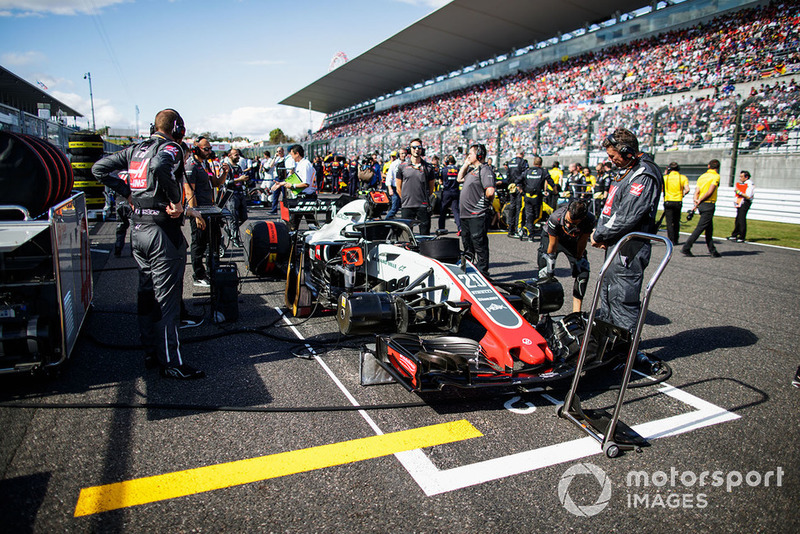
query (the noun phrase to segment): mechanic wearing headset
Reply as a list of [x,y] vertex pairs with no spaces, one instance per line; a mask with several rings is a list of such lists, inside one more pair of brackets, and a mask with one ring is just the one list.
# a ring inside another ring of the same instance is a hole
[[[194,208],[200,206],[208,206],[213,204],[213,192],[215,187],[222,187],[224,180],[221,176],[217,177],[208,164],[208,160],[212,152],[211,144],[207,138],[200,136],[195,142],[190,154],[186,160],[186,181],[183,185],[187,206]],[[210,287],[207,270],[203,262],[206,251],[209,247],[211,226],[208,219],[204,217],[190,219],[191,235],[191,257],[194,285],[200,287]],[[215,231],[219,232],[219,226],[214,224]]]
[[[92,169],[94,177],[127,199],[132,207],[134,228],[132,238],[133,255],[139,267],[138,316],[141,340],[145,348],[145,365],[150,366],[158,362],[162,376],[180,379],[202,378],[206,374],[184,363],[178,338],[178,330],[187,244],[180,227],[183,214],[181,180],[183,173],[183,153],[179,144],[186,131],[183,119],[174,109],[164,109],[155,116],[155,132],[149,139],[106,157],[97,162]],[[122,170],[128,171],[130,185],[109,173]],[[189,206],[187,213],[194,216],[193,210]]]
[[[627,129],[618,128],[604,140],[603,145],[611,161],[620,170],[619,175],[615,177],[591,240],[592,246],[608,251],[625,235],[632,232],[655,233],[655,218],[663,185],[662,172],[649,155],[640,152],[637,137]],[[622,248],[606,272],[604,285],[601,289],[598,318],[631,331],[635,329],[641,307],[640,294],[645,269],[650,262],[651,246],[648,240],[630,240]]]
[[429,207],[430,198],[434,191],[435,175],[433,166],[421,158],[425,155],[421,139],[415,138],[410,141],[409,148],[411,156],[410,161],[400,163],[395,175],[396,189],[401,201],[401,215],[402,219],[419,220],[419,233],[425,235],[430,234],[431,219]]
[[489,253],[486,213],[491,207],[491,203],[495,190],[495,178],[490,166],[485,163],[487,153],[484,144],[475,144],[470,147],[464,163],[458,174],[457,181],[463,183],[460,198],[460,213],[462,233],[462,240],[465,252],[473,254],[475,267],[488,277]]
[[572,275],[575,279],[573,289],[573,312],[580,312],[590,275],[590,267],[586,251],[586,247],[597,219],[588,211],[586,200],[573,200],[567,205],[560,207],[551,214],[546,225],[542,230],[542,237],[538,253],[539,279],[553,277],[556,259],[559,252],[564,252],[572,268]]

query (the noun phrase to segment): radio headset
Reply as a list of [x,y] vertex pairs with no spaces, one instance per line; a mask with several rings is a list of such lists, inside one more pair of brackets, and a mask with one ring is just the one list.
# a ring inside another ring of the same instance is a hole
[[181,138],[185,135],[186,131],[185,124],[182,118],[179,113],[175,110],[171,108],[166,108],[167,111],[171,111],[175,113],[176,117],[173,123],[172,129],[170,133],[172,139]]
[[192,151],[194,155],[201,159],[205,159],[203,152],[200,148],[199,145],[200,141],[208,139],[203,136],[199,136],[195,141],[192,147]]
[[477,144],[476,146],[475,144],[476,150],[476,155],[477,159],[481,162],[485,162],[487,155],[487,150],[485,145],[483,144]]
[[621,155],[626,156],[630,158],[635,158],[637,154],[635,150],[630,146],[624,143],[618,142],[615,137],[613,133],[607,136],[607,140]]

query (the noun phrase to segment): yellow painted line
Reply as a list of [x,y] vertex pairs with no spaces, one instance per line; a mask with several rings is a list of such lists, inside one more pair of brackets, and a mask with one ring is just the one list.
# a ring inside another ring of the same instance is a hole
[[74,513],[75,517],[185,496],[318,469],[386,456],[400,452],[464,440],[483,436],[480,432],[466,420],[457,421],[304,449],[203,467],[82,489]]

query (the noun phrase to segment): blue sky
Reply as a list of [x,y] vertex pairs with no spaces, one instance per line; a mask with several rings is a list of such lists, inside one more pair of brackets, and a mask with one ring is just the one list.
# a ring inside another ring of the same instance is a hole
[[[158,110],[171,106],[181,112],[191,132],[207,131],[261,138],[276,126],[295,136],[309,129],[309,111],[278,105],[279,101],[326,74],[333,56],[340,51],[353,58],[447,3],[447,0],[357,0],[342,2],[309,1],[287,2],[244,0],[233,1],[177,0],[0,0],[0,65],[34,84],[41,80],[52,95],[86,115],[77,125],[85,127],[91,119],[88,82],[83,74],[91,72],[97,126],[134,128],[138,104],[140,130],[146,130]],[[323,114],[312,113],[313,130],[320,126]]]

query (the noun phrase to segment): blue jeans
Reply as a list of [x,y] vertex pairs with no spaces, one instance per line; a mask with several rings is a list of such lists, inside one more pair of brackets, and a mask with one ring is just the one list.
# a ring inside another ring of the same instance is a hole
[[387,219],[393,218],[399,210],[401,202],[400,201],[400,197],[395,191],[395,194],[390,196],[390,208],[385,217]]
[[279,200],[282,194],[285,199],[285,188],[281,187],[271,193],[271,209],[270,214],[277,214],[279,207]]

